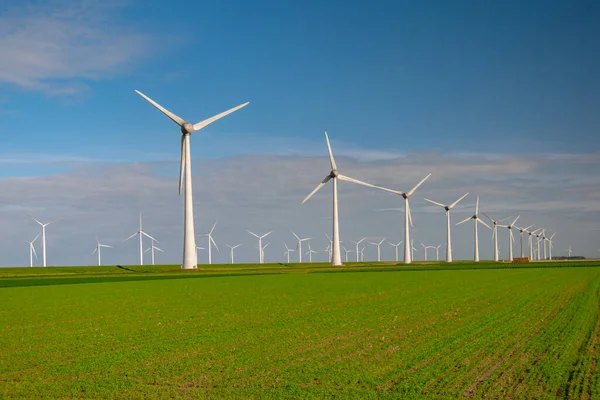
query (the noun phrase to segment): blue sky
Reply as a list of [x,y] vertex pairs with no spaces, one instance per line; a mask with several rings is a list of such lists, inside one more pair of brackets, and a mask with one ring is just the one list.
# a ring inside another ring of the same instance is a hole
[[[175,194],[179,135],[176,127],[133,92],[136,88],[193,123],[249,100],[251,105],[192,136],[195,174],[218,173],[214,165],[232,166],[246,160],[277,168],[284,164],[297,176],[305,164],[324,157],[323,130],[328,129],[336,152],[354,166],[358,179],[366,180],[366,174],[381,184],[409,184],[428,168],[436,171],[446,154],[456,163],[468,163],[476,153],[490,165],[502,160],[486,179],[457,177],[450,198],[481,183],[481,193],[510,193],[517,179],[526,180],[527,194],[516,192],[511,204],[538,197],[555,205],[554,211],[564,213],[564,199],[549,189],[557,184],[580,185],[573,188],[583,203],[594,204],[600,191],[597,181],[579,182],[598,162],[600,114],[600,25],[600,5],[592,1],[452,1],[380,1],[373,5],[363,1],[247,2],[149,2],[114,0],[106,2],[51,0],[47,1],[5,1],[0,9],[0,145],[0,184],[10,192],[16,181],[24,185],[23,195],[36,197],[37,208],[53,217],[66,208],[64,202],[35,189],[50,182],[76,190],[70,180],[91,174],[81,185],[92,180],[94,174],[130,173],[161,181]],[[151,204],[132,199],[129,210],[179,208],[176,196]],[[299,198],[324,176],[325,171],[314,173],[298,191]],[[237,216],[238,222],[265,211],[258,199],[247,213]],[[4,211],[10,213],[24,199],[4,197]],[[555,173],[547,155],[561,155],[564,168]],[[396,164],[400,172],[372,173],[373,168],[387,171]],[[216,204],[234,200],[225,191]],[[152,197],[158,188],[153,184],[143,192]],[[508,161],[523,167],[511,173]],[[596,245],[590,241],[585,250],[592,254]],[[18,263],[22,257],[15,255],[6,262]],[[173,221],[172,230],[178,233],[180,221]],[[200,199],[204,192],[199,187],[194,193]],[[211,218],[198,210],[198,218]],[[292,178],[273,177],[289,183]],[[90,193],[88,201],[99,199]]]

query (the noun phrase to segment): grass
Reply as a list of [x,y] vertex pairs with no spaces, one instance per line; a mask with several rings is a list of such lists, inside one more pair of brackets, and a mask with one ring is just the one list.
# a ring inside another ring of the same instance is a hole
[[325,265],[206,266],[200,271],[182,272],[171,266],[145,267],[85,267],[0,269],[0,383],[2,397],[151,398],[179,397],[218,398],[454,398],[458,397],[533,398],[600,398],[600,383],[597,360],[600,355],[599,340],[600,268],[597,263],[562,263],[524,265],[480,263],[430,264],[407,267],[392,265],[351,265],[337,273]]

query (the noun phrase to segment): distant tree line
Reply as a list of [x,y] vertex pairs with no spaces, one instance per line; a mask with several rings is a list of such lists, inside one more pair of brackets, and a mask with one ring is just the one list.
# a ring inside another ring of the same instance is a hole
[[572,257],[564,256],[553,256],[552,259],[555,260],[582,260],[587,259],[583,256],[570,256]]

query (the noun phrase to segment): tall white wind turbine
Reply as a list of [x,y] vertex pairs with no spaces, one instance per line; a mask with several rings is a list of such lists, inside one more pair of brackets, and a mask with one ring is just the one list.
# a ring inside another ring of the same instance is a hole
[[297,241],[297,246],[299,257],[299,263],[302,263],[302,242],[307,241],[313,239],[311,238],[301,238],[292,231],[291,230],[292,233],[296,238],[298,242]]
[[445,205],[426,198],[424,200],[441,207],[445,210],[447,222],[447,243],[446,258],[446,262],[452,262],[452,258],[451,235],[451,230],[450,213],[453,207],[455,207],[460,201],[466,197],[469,193],[468,192],[453,203],[449,205]]
[[546,229],[542,229],[536,234],[537,250],[537,259],[540,260],[541,260],[541,248],[540,243],[544,234],[545,230]]
[[530,260],[534,261],[535,257],[533,239],[533,237],[542,229],[537,229],[533,231],[527,231],[528,236],[529,256]]
[[424,250],[424,261],[427,261],[427,249],[431,246],[425,246],[421,241],[420,245],[421,244]]
[[312,263],[312,254],[318,253],[316,251],[312,250],[310,243],[308,243],[308,249],[309,249],[307,253],[306,253],[309,257],[309,263]]
[[143,236],[145,236],[159,243],[159,241],[158,241],[148,234],[147,233],[143,231],[142,224],[142,215],[140,212],[140,219],[139,230],[137,231],[123,241],[126,241],[136,236],[137,235],[139,235],[139,247],[140,261],[140,265],[143,265]]
[[548,242],[549,246],[548,245],[549,255],[549,259],[552,260],[552,249],[554,245],[553,243],[553,239],[556,234],[556,232],[555,232],[548,238]]
[[296,250],[288,247],[286,243],[284,243],[285,248],[286,250],[283,255],[286,256],[287,256],[287,264],[291,263],[290,262],[290,253]]
[[32,241],[24,241],[29,244],[29,249],[30,263],[30,267],[33,267],[33,255],[34,257],[34,254],[37,259],[37,255],[35,250],[34,243],[38,238],[41,234],[40,232]]
[[520,214],[519,216],[517,216],[513,222],[507,225],[499,225],[499,226],[507,228],[509,232],[509,261],[513,262],[513,246],[514,236],[512,230],[512,229],[515,225],[516,221],[520,218]]
[[179,126],[182,134],[181,141],[181,156],[179,182],[179,195],[181,195],[184,179],[185,181],[184,214],[184,235],[183,258],[182,269],[193,269],[197,267],[197,258],[195,240],[193,211],[192,192],[191,160],[190,151],[190,136],[193,132],[197,131],[218,120],[246,106],[249,102],[240,105],[193,125],[172,113],[137,90],[135,92],[142,97],[159,110]]
[[41,231],[42,239],[42,251],[43,267],[47,267],[46,260],[47,260],[46,255],[46,227],[56,221],[52,221],[47,223],[43,223],[36,219],[32,217],[42,228],[42,233]]
[[327,133],[326,131],[325,134],[326,142],[328,150],[331,168],[330,172],[321,182],[302,202],[303,204],[310,198],[329,181],[333,179],[333,214],[332,251],[331,262],[332,266],[342,266],[341,258],[339,234],[338,204],[337,195],[337,181],[340,180],[349,182],[369,187],[374,187],[376,186],[345,176],[339,173],[333,156]]
[[[218,222],[218,219],[214,224],[208,234],[202,234],[199,236],[204,236],[208,238],[208,264],[212,264],[212,244],[217,250],[218,251],[219,250],[217,245],[212,236],[212,234]],[[195,247],[195,242],[194,245]]]
[[494,242],[494,261],[497,262],[499,261],[498,234],[497,229],[501,222],[510,218],[512,217],[507,217],[500,220],[495,220],[485,213],[481,213],[484,215],[493,223],[492,236],[492,238]]
[[271,234],[274,231],[269,231],[269,232],[261,236],[258,235],[248,230],[246,231],[258,239],[259,259],[259,263],[262,264],[264,260],[263,257],[263,251],[264,247],[262,245],[262,239]]
[[101,266],[101,248],[111,248],[113,247],[108,245],[102,244],[100,243],[98,238],[96,235],[96,239],[97,243],[92,253],[92,255],[96,253],[98,254],[98,266]]
[[493,229],[479,218],[479,196],[477,196],[475,211],[474,215],[471,216],[460,222],[456,224],[459,225],[472,219],[474,224],[474,262],[479,262],[479,256],[478,227],[478,223],[481,223],[489,229]]
[[568,249],[565,251],[567,251],[569,255],[568,256],[570,259],[572,251],[571,246],[571,244]]
[[436,261],[439,261],[439,248],[444,244],[441,244],[435,247],[436,251]]
[[153,239],[151,242],[151,247],[150,247],[144,251],[150,251],[151,253],[151,264],[154,265],[155,265],[155,250],[162,252],[164,252],[164,251],[156,246],[155,247],[155,242]]
[[403,243],[403,241],[401,241],[396,244],[390,243],[388,244],[390,245],[394,247],[395,247],[395,261],[398,262],[399,260],[398,253],[398,249],[399,245]]
[[381,244],[385,241],[386,238],[384,238],[379,242],[368,242],[371,244],[377,246],[377,261],[379,262],[381,261],[380,256],[380,248]]
[[409,222],[411,227],[413,225],[412,218],[408,199],[416,190],[419,187],[432,175],[430,173],[408,192],[403,192],[382,187],[378,186],[374,186],[374,187],[403,197],[404,201],[405,220],[404,223],[405,230],[404,235],[404,263],[408,264],[412,262],[412,255],[410,235],[409,228]]
[[231,264],[234,264],[234,251],[236,248],[241,246],[241,244],[239,244],[232,246],[227,244],[227,245],[230,249],[230,252]]
[[356,262],[359,262],[360,258],[359,244],[365,240],[367,238],[365,237],[357,241],[350,241],[355,244],[356,248]]
[[344,250],[345,254],[345,262],[348,262],[348,253],[350,252],[352,251],[350,251],[344,247],[341,248]]
[[528,230],[534,226],[535,225],[531,225],[527,227],[521,227],[515,226],[515,228],[519,231],[520,235],[521,256],[521,258],[523,258],[525,253],[524,242],[523,237],[523,233],[528,233]]

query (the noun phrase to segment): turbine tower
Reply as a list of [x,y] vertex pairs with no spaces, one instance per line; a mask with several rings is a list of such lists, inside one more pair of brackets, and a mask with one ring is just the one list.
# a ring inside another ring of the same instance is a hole
[[495,220],[485,213],[483,213],[493,224],[492,234],[492,238],[494,242],[494,261],[497,262],[499,261],[498,235],[497,230],[498,226],[500,225],[499,223],[512,217],[507,217],[503,219],[499,220]]
[[520,233],[520,238],[521,254],[521,258],[523,258],[525,253],[524,254],[525,249],[524,248],[523,233],[528,233],[528,230],[534,226],[535,225],[531,225],[525,228],[516,226],[515,227]]
[[42,251],[43,267],[47,267],[46,260],[47,260],[46,255],[46,227],[56,221],[52,221],[45,224],[36,219],[32,217],[42,228],[42,233],[41,231],[42,239]]
[[92,253],[92,255],[96,253],[98,254],[98,266],[101,266],[101,248],[111,248],[113,247],[108,245],[102,244],[100,243],[98,237],[96,236],[97,245],[95,247]]
[[403,192],[382,187],[378,186],[373,187],[398,195],[402,196],[404,198],[405,214],[405,219],[404,248],[404,263],[409,265],[412,261],[412,253],[410,244],[411,244],[409,228],[409,222],[411,227],[413,224],[408,199],[416,190],[419,187],[432,175],[430,173],[414,187],[408,192]]
[[330,180],[333,180],[333,204],[332,251],[331,262],[332,266],[342,266],[341,258],[339,234],[338,202],[337,195],[337,181],[340,180],[349,182],[369,187],[374,187],[376,186],[345,176],[339,173],[333,156],[327,132],[325,132],[326,143],[327,145],[331,168],[330,172],[321,182],[302,202],[303,204],[309,199]]
[[159,110],[179,126],[182,134],[181,141],[181,153],[179,183],[179,195],[181,195],[184,179],[185,181],[184,214],[184,235],[183,258],[182,269],[193,269],[197,267],[197,258],[195,240],[193,211],[192,192],[191,160],[190,151],[190,136],[193,132],[197,131],[214,122],[246,106],[249,102],[240,105],[193,125],[172,113],[137,90],[135,92],[142,97]]
[[521,215],[517,216],[513,222],[508,225],[499,225],[499,226],[507,228],[509,231],[509,261],[513,262],[513,246],[514,236],[512,232],[512,229],[517,220],[518,220],[520,216]]
[[301,238],[292,231],[291,231],[292,233],[296,238],[298,240],[297,247],[299,255],[299,263],[302,263],[302,242],[305,241],[311,240],[313,238]]
[[459,225],[472,219],[474,224],[474,262],[479,262],[479,252],[478,231],[478,223],[480,223],[487,227],[487,228],[492,229],[491,227],[484,222],[479,217],[479,196],[477,196],[475,214],[456,224]]
[[556,233],[555,231],[548,239],[549,245],[548,247],[549,251],[549,259],[552,260],[552,249],[554,245],[553,244],[553,239]]
[[144,251],[151,251],[151,259],[152,265],[155,265],[155,250],[157,250],[161,252],[165,252],[163,250],[155,246],[155,242],[153,239],[151,242],[151,247],[150,247]]
[[436,261],[439,261],[439,248],[444,244],[442,244],[438,245],[436,248],[435,246],[436,252]]
[[263,262],[263,254],[262,239],[264,238],[273,232],[274,231],[269,231],[269,232],[261,236],[258,235],[248,230],[247,231],[247,232],[259,239],[258,240],[259,258],[259,264],[262,264]]
[[446,258],[446,262],[452,262],[452,258],[451,235],[451,230],[450,215],[451,209],[457,205],[460,201],[466,197],[469,193],[468,192],[453,203],[449,205],[445,205],[426,198],[424,200],[441,207],[445,210],[446,214],[447,224],[447,245]]
[[350,251],[344,247],[341,248],[344,250],[345,254],[345,262],[348,262],[348,253],[350,252],[352,251]]
[[267,243],[265,246],[259,247],[260,251],[260,256],[262,259],[264,263],[264,251],[266,248],[271,243]]
[[398,253],[398,249],[399,245],[403,243],[403,241],[401,241],[396,244],[390,243],[388,244],[390,245],[394,247],[395,247],[395,261],[398,262],[399,260]]
[[541,253],[540,242],[545,230],[543,228],[541,231],[536,234],[537,250],[537,259],[540,260],[541,260]]
[[200,264],[198,258],[198,250],[204,250],[204,248],[203,247],[195,246],[196,250],[196,262],[198,266]]
[[568,257],[570,258],[571,256],[572,251],[571,246],[571,244],[568,249],[565,251],[567,251],[569,255]]
[[137,235],[139,235],[139,247],[140,261],[140,265],[143,265],[143,236],[145,236],[159,243],[159,241],[158,241],[151,236],[142,230],[142,215],[140,212],[140,219],[139,230],[134,233],[126,239],[123,241],[126,241],[136,236]]
[[534,260],[535,253],[534,252],[533,238],[540,229],[537,229],[533,231],[528,231],[527,230],[528,236],[529,256],[530,260]]
[[365,240],[367,238],[365,237],[357,241],[350,241],[355,244],[356,248],[356,262],[359,262],[360,253],[359,248],[359,244]]
[[227,245],[230,249],[231,264],[234,264],[234,249],[242,245],[240,244],[239,244],[232,246],[227,244]]
[[420,245],[421,244],[424,250],[424,261],[427,261],[427,250],[429,247],[430,246],[425,246],[421,241]]
[[[212,264],[212,244],[217,250],[218,251],[219,250],[217,245],[212,236],[212,234],[218,222],[218,219],[214,224],[208,234],[202,234],[199,236],[206,236],[208,239],[208,264]],[[194,245],[195,247],[195,242]]]
[[37,259],[37,255],[35,250],[34,243],[38,238],[41,234],[40,232],[32,241],[24,241],[29,244],[29,249],[30,263],[30,267],[33,267],[33,256],[34,254]]
[[368,242],[371,244],[377,246],[377,261],[380,262],[380,248],[381,244],[385,241],[386,238],[383,238],[380,242],[376,243],[377,242]]
[[306,253],[309,257],[309,263],[312,263],[312,255],[313,253],[317,253],[316,251],[312,250],[310,243],[308,243],[308,249],[309,249],[307,253]]

